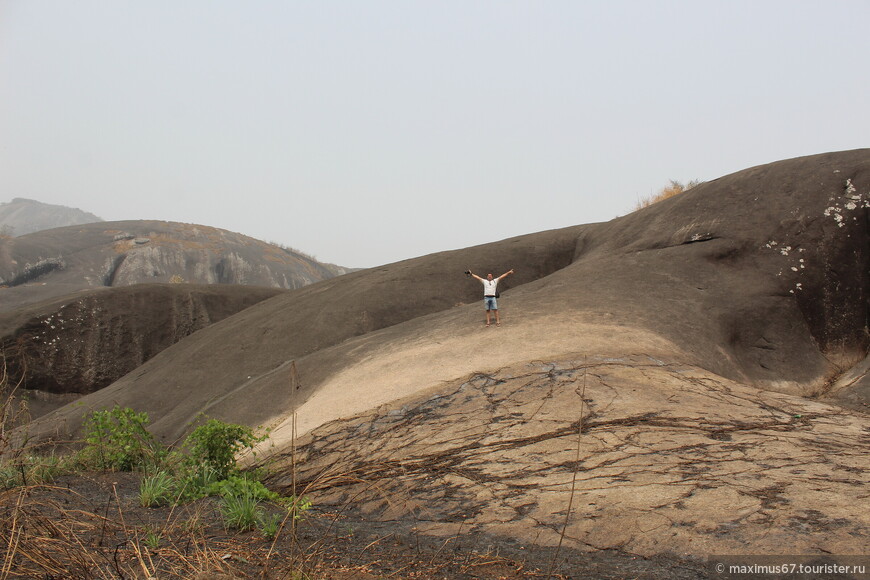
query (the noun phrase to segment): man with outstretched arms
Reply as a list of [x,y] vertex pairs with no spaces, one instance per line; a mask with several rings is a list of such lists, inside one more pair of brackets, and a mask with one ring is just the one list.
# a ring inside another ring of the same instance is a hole
[[485,279],[478,276],[469,270],[465,272],[483,283],[484,289],[484,297],[486,316],[486,327],[491,326],[491,312],[494,312],[495,316],[496,326],[500,326],[500,322],[497,303],[497,293],[496,289],[499,281],[509,275],[514,273],[513,268],[497,278],[493,278],[491,273],[487,274],[487,278]]

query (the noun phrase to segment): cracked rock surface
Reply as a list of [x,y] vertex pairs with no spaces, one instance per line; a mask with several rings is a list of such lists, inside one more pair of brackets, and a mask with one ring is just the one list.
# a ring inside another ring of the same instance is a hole
[[[301,439],[295,458],[296,490],[305,490],[317,504],[345,506],[375,520],[394,520],[419,531],[445,535],[478,532],[513,538],[530,545],[557,546],[564,527],[564,545],[582,549],[618,549],[649,556],[657,553],[696,554],[781,553],[784,545],[793,553],[867,553],[870,514],[855,507],[867,501],[869,431],[866,417],[818,402],[784,394],[762,392],[690,366],[637,355],[624,358],[590,357],[534,362],[471,376],[406,400],[319,427]],[[293,456],[285,452],[273,466],[275,483],[290,491]]]

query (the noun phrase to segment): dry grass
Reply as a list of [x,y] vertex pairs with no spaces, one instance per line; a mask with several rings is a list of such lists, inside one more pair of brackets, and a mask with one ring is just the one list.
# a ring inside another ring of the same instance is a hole
[[335,512],[312,514],[295,526],[288,518],[274,539],[266,540],[257,532],[233,532],[222,528],[216,499],[206,498],[183,506],[152,509],[137,507],[134,493],[139,476],[130,473],[65,476],[52,485],[22,487],[0,493],[0,580],[19,578],[72,578],[76,579],[155,578],[165,579],[207,577],[290,579],[446,578],[499,577],[510,579],[545,577],[527,565],[491,554],[454,551],[455,538],[414,545],[392,532],[364,530]]
[[[32,486],[9,490],[0,497],[0,519],[4,523],[0,536],[0,542],[5,548],[0,579],[30,577],[69,578],[186,577],[204,571],[219,571],[227,569],[218,555],[207,547],[202,531],[183,528],[188,520],[182,521],[178,516],[149,526],[131,524],[125,516],[125,508],[115,489],[115,501],[106,504],[104,510],[95,511],[84,508],[92,500],[66,488],[46,486]],[[165,545],[155,549],[146,546],[149,536],[156,533]]]
[[[345,508],[327,512],[313,510],[297,520],[295,510],[270,506],[272,516],[282,518],[276,533],[267,539],[259,529],[243,532],[225,529],[218,498],[204,498],[185,504],[150,508],[141,506],[139,495],[142,473],[70,472],[55,477],[52,483],[36,483],[36,477],[24,476],[11,487],[0,491],[0,580],[19,578],[109,579],[122,578],[221,578],[264,578],[284,579],[453,578],[486,577],[489,572],[508,579],[542,576],[524,565],[487,553],[459,553],[448,549],[449,540],[436,546],[418,539],[415,547],[397,540],[397,532],[367,526],[367,522],[347,519],[344,509],[353,507],[352,497]],[[27,422],[12,402],[13,386],[2,401],[3,467],[22,468],[33,450],[13,445],[12,428]],[[332,481],[352,480],[365,484],[367,478],[351,473],[331,473],[299,487],[299,496],[316,487],[328,487]],[[366,489],[378,488],[378,481],[370,481]],[[295,474],[295,442],[291,470]]]
[[689,190],[703,182],[697,179],[693,179],[684,184],[682,182],[674,180],[669,180],[669,184],[661,189],[656,193],[649,196],[638,201],[634,209],[639,210]]

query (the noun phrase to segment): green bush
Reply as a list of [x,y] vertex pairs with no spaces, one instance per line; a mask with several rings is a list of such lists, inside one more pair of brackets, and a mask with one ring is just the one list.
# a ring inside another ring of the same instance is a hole
[[185,441],[190,453],[190,460],[196,465],[204,465],[215,471],[219,480],[227,478],[232,472],[237,471],[235,457],[237,453],[245,449],[251,450],[257,444],[265,440],[268,436],[264,435],[259,437],[255,435],[252,428],[242,425],[226,423],[216,419],[210,419],[204,424],[194,429]]
[[293,496],[282,496],[276,492],[269,490],[262,482],[248,474],[231,476],[226,479],[211,484],[207,490],[207,495],[218,495],[224,497],[232,495],[237,496],[250,496],[258,500],[270,502],[279,505],[292,512],[295,519],[299,519],[302,513],[311,507],[311,502],[306,498],[297,498]]
[[171,487],[175,501],[184,502],[211,495],[217,495],[223,497],[249,495],[257,499],[277,503],[285,500],[276,493],[270,491],[260,482],[256,471],[241,476],[235,458],[238,452],[252,447],[266,438],[256,436],[250,427],[226,423],[216,419],[211,419],[192,431],[181,446],[186,455],[176,451],[163,453],[160,471],[164,475],[145,478],[140,489],[140,498],[143,503],[163,502],[166,498],[158,494],[156,499],[152,498],[158,488]]
[[100,466],[117,469],[158,466],[157,470],[143,478],[140,488],[140,501],[142,506],[157,506],[175,502],[185,502],[208,496],[221,496],[220,509],[226,528],[249,530],[259,527],[265,538],[275,538],[283,518],[279,515],[268,515],[261,504],[266,502],[283,507],[295,521],[312,505],[306,498],[284,497],[270,490],[259,480],[260,472],[241,473],[236,463],[236,454],[244,450],[252,450],[255,445],[265,440],[266,436],[256,436],[250,427],[210,419],[192,431],[181,447],[187,451],[186,456],[179,452],[160,449],[146,429],[148,421],[147,415],[116,407],[112,410],[95,412],[88,420],[87,446],[81,455]]
[[112,410],[93,411],[86,420],[85,448],[80,452],[80,457],[85,465],[90,467],[120,471],[129,471],[145,467],[156,459],[158,455],[153,436],[145,429],[149,422],[147,413],[135,413],[132,409],[115,406]]
[[230,476],[227,478],[211,484],[207,489],[207,495],[218,495],[223,497],[230,496],[240,496],[247,495],[257,499],[278,503],[283,499],[280,495],[266,488],[262,482],[242,476]]
[[178,482],[177,486],[180,501],[191,501],[209,495],[208,490],[210,486],[220,480],[218,474],[214,470],[207,466],[197,466],[187,462],[176,474]]

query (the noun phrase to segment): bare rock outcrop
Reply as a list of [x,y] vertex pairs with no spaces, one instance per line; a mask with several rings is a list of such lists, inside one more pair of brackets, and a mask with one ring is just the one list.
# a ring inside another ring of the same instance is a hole
[[[576,549],[616,548],[642,554],[774,553],[786,544],[799,553],[865,553],[869,519],[855,510],[870,470],[866,384],[870,306],[870,150],[856,150],[775,162],[726,176],[632,214],[605,223],[581,225],[408,260],[312,284],[255,305],[187,337],[107,387],[32,424],[29,432],[44,437],[78,430],[84,412],[118,403],[149,412],[156,435],[174,441],[200,412],[228,420],[272,427],[270,444],[257,459],[274,462],[274,484],[288,486],[294,473],[316,502],[357,505],[366,515],[438,534],[471,528],[500,538],[547,545],[563,540]],[[461,273],[469,267],[477,272],[516,270],[501,289],[502,327],[483,327],[480,284]]]
[[[227,417],[257,423],[275,418],[275,399],[289,409],[298,407],[344,371],[364,345],[405,344],[443,335],[442,345],[477,331],[476,320],[481,311],[479,284],[461,274],[470,266],[479,272],[517,270],[502,288],[506,314],[529,327],[525,351],[583,352],[588,341],[577,318],[658,335],[680,350],[684,361],[728,378],[764,389],[814,397],[826,396],[839,376],[865,359],[868,347],[870,153],[860,150],[783,161],[753,168],[700,185],[685,193],[613,221],[538,233],[457,251],[439,253],[346,275],[296,290],[279,299],[252,308],[177,345],[139,379],[128,377],[105,396],[142,404],[136,393],[177,381],[179,367],[209,385],[210,395],[245,398],[250,389],[278,397],[262,407],[227,404]],[[202,396],[185,388],[182,400],[152,409],[158,428],[173,431],[202,408]],[[437,366],[422,374],[412,371],[416,389],[478,369],[449,361],[452,375],[444,377]],[[290,394],[285,380],[273,370],[295,360],[303,388]],[[501,347],[493,347],[485,355],[502,365]],[[336,414],[356,413],[360,408],[335,409]],[[549,335],[530,330],[543,323]],[[361,406],[369,399],[356,397]]]
[[858,554],[866,550],[870,515],[853,507],[862,503],[868,466],[867,419],[815,401],[784,394],[761,392],[694,367],[646,356],[545,360],[474,374],[444,386],[317,428],[297,441],[297,452],[286,452],[272,465],[272,484],[287,490],[302,490],[320,504],[352,509],[367,519],[394,521],[400,527],[447,537],[482,534],[531,546],[565,545],[585,550],[615,549],[643,555],[781,554],[784,546],[796,554]]
[[10,381],[31,394],[36,404],[30,407],[40,413],[50,405],[37,403],[53,400],[50,395],[67,395],[56,399],[62,401],[99,390],[137,368],[161,351],[197,331],[260,302],[285,292],[280,289],[257,287],[195,285],[188,284],[142,284],[113,289],[93,290],[29,306],[15,311],[0,313],[0,335]]

